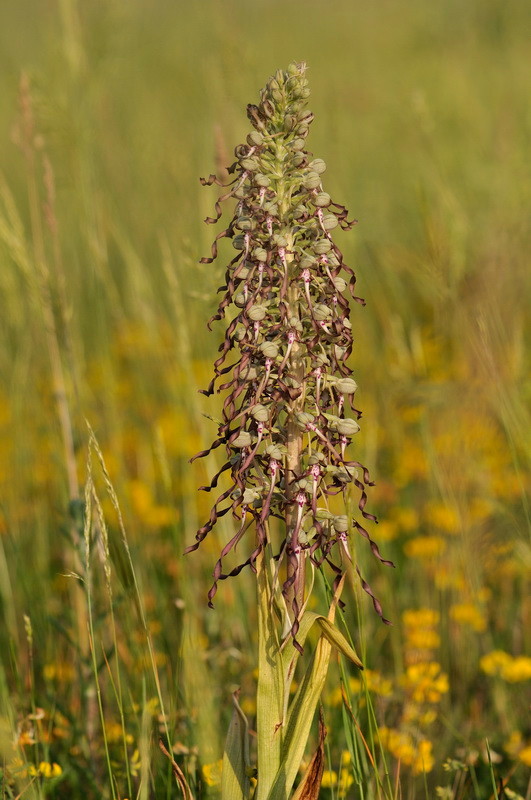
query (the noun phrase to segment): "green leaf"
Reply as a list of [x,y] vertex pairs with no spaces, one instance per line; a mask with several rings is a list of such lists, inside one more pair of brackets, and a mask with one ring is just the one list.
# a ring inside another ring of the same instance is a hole
[[222,800],[248,800],[250,792],[250,768],[248,730],[247,720],[238,703],[237,692],[233,696],[234,709],[227,736],[223,758],[221,793]]
[[329,642],[361,669],[363,669],[363,665],[357,654],[344,636],[336,626],[330,620],[323,616],[319,616],[316,621],[320,626],[323,634]]
[[[349,653],[349,657],[353,656],[359,661],[355,653],[333,624],[335,613],[344,582],[344,577],[337,587],[327,618],[307,612],[301,621],[301,626],[307,633],[313,621],[319,622],[322,631],[312,660],[307,668],[302,681],[289,707],[282,748],[282,759],[270,792],[267,796],[267,800],[286,800],[295,780],[303,756],[318,702],[326,680],[332,648],[332,642],[342,650],[345,642]],[[325,624],[320,623],[324,618]]]
[[256,790],[256,800],[266,799],[280,764],[285,710],[284,701],[285,688],[280,645],[273,609],[271,588],[272,579],[268,572],[267,556],[262,553],[256,561],[258,593],[259,647],[257,701],[257,728],[258,782]]

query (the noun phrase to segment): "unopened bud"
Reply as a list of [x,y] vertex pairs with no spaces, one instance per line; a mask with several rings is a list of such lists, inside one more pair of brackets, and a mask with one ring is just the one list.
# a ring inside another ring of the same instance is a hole
[[305,177],[303,181],[303,186],[307,189],[312,189],[316,188],[321,185],[321,180],[319,174],[314,171],[310,171]]
[[338,222],[337,217],[333,214],[328,214],[323,217],[322,222],[323,228],[326,230],[332,230],[338,226]]
[[266,422],[269,418],[269,411],[266,406],[261,404],[257,404],[251,409],[251,414],[254,419],[259,422]]
[[351,419],[342,419],[335,425],[336,429],[340,434],[348,436],[352,436],[359,432],[360,428],[357,422]]
[[253,305],[249,308],[247,313],[250,319],[254,321],[259,321],[265,318],[267,314],[267,308],[263,305],[257,304]]
[[270,341],[266,341],[261,344],[259,348],[265,357],[273,359],[277,357],[279,348],[275,342]]
[[355,393],[357,389],[357,385],[355,381],[351,378],[342,378],[335,383],[335,387],[340,393],[350,395]]
[[327,239],[321,239],[313,244],[313,249],[315,253],[320,255],[325,254],[329,252],[331,248],[331,242]]
[[309,166],[312,170],[320,175],[326,170],[326,164],[323,160],[318,158],[312,161]]
[[343,533],[347,532],[349,527],[348,518],[346,515],[340,515],[334,516],[332,524],[337,533]]
[[252,442],[252,438],[250,433],[246,431],[241,431],[235,439],[231,443],[232,447],[241,448],[249,447]]

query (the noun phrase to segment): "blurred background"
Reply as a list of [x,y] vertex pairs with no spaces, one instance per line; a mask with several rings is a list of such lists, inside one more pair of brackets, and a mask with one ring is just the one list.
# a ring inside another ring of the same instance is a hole
[[[380,568],[360,544],[358,558],[394,627],[387,629],[353,587],[345,616],[369,669],[363,685],[356,674],[346,683],[353,708],[406,797],[494,797],[492,774],[525,797],[531,763],[530,696],[530,405],[529,351],[531,151],[529,5],[519,0],[352,1],[278,0],[129,1],[23,0],[2,4],[0,32],[0,602],[0,745],[5,796],[101,797],[172,796],[167,761],[156,751],[156,730],[164,732],[198,797],[216,795],[231,690],[242,686],[241,702],[253,726],[254,633],[252,574],[223,583],[213,612],[205,606],[213,563],[230,527],[222,526],[197,554],[181,556],[210,507],[198,490],[217,462],[187,462],[215,436],[218,402],[197,394],[208,382],[223,328],[206,329],[224,273],[224,260],[201,266],[214,234],[202,221],[212,211],[217,189],[200,187],[199,176],[222,173],[249,129],[245,108],[273,72],[295,60],[308,62],[313,121],[308,147],[328,164],[323,186],[360,221],[353,232],[336,236],[368,305],[352,309],[356,346],[352,359],[363,417],[357,453],[377,480],[369,502],[381,521],[373,534],[397,570]],[[325,704],[330,743],[322,797],[380,797],[361,767],[349,765],[338,670],[332,673]],[[87,538],[81,514],[85,487],[91,484],[96,534]]]

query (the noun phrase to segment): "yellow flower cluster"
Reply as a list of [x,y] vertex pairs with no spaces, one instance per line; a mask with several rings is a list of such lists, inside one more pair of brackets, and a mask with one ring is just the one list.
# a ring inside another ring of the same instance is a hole
[[38,766],[30,765],[28,770],[30,775],[35,776],[40,776],[47,779],[52,778],[56,778],[62,774],[62,769],[59,764],[52,762],[41,761]]
[[354,781],[354,779],[351,773],[346,767],[342,767],[339,772],[339,774],[333,770],[324,770],[321,785],[322,788],[330,788],[337,789],[337,797],[341,799],[346,797],[346,793]]
[[387,750],[402,764],[410,767],[413,774],[428,773],[433,769],[434,763],[432,752],[433,747],[432,742],[426,739],[422,739],[416,742],[408,732],[382,726],[379,730],[380,741],[383,747]]
[[[348,685],[349,694],[358,695],[363,692],[364,688],[373,693],[382,697],[391,697],[393,690],[392,681],[385,678],[377,671],[366,669],[363,673],[363,679],[353,677],[349,678]],[[339,707],[342,703],[342,688],[339,686],[333,689],[327,696],[327,704],[333,707]]]
[[486,630],[487,622],[483,612],[473,603],[463,603],[459,604],[453,604],[450,608],[450,618],[460,625],[465,625],[477,632],[482,632]]
[[413,538],[408,541],[404,544],[404,551],[407,557],[429,562],[439,557],[446,550],[447,544],[443,537],[436,535],[427,535]]
[[483,656],[480,660],[480,668],[486,675],[497,676],[510,683],[516,683],[531,680],[531,657],[523,656],[514,657],[504,651],[498,650],[494,650]]
[[526,743],[523,739],[522,735],[520,731],[513,731],[510,736],[509,740],[505,743],[504,748],[505,750],[512,759],[521,761],[526,766],[531,768],[531,742]]
[[222,759],[217,760],[217,761],[203,765],[201,769],[202,778],[207,785],[211,787],[219,786],[221,784],[222,766]]
[[436,629],[438,625],[440,617],[439,613],[434,610],[426,608],[419,609],[409,609],[403,612],[402,619],[404,628],[406,661],[416,657],[418,651],[434,650],[440,646],[440,636]]
[[418,704],[427,703],[436,703],[440,701],[443,694],[447,693],[449,689],[448,675],[442,672],[440,664],[436,662],[420,662],[408,666],[405,675],[402,677],[401,682],[413,701]]

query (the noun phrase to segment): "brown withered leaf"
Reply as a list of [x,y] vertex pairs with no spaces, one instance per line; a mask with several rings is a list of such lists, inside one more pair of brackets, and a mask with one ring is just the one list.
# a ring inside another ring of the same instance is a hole
[[322,709],[320,709],[319,720],[319,740],[317,748],[303,777],[291,799],[292,800],[318,800],[324,768],[325,759],[324,748],[324,743],[327,733],[323,718]]

